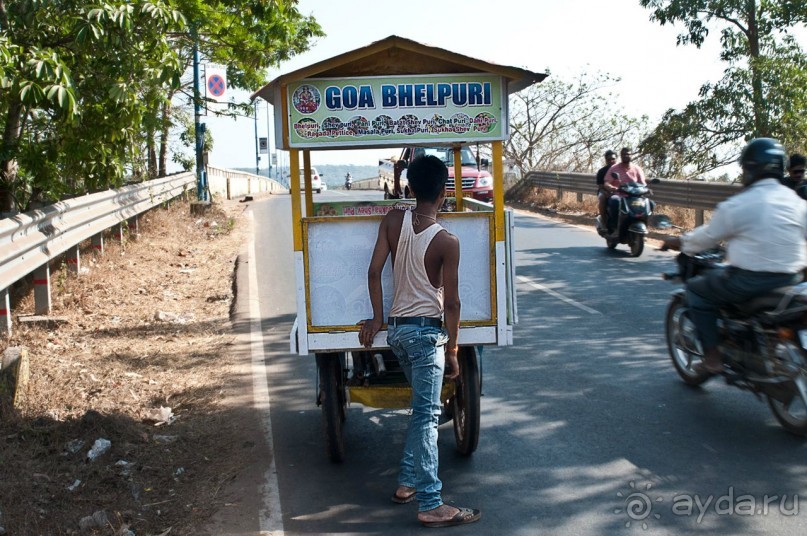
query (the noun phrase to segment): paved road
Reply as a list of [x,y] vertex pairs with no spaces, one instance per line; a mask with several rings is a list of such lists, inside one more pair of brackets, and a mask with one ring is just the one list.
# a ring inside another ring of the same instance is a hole
[[[678,380],[667,357],[663,333],[664,308],[671,288],[658,274],[672,269],[672,255],[647,249],[640,259],[631,259],[623,248],[610,252],[592,231],[518,214],[516,233],[520,323],[515,330],[515,347],[485,349],[482,424],[478,451],[468,459],[455,454],[451,423],[440,426],[441,476],[447,501],[483,508],[483,519],[475,525],[451,529],[451,534],[562,535],[642,534],[805,534],[807,517],[795,513],[807,505],[807,443],[780,430],[765,405],[751,395],[712,381],[701,389],[689,389]],[[254,204],[257,271],[279,496],[285,534],[421,534],[414,504],[399,506],[389,502],[406,425],[406,413],[351,406],[346,434],[347,461],[337,466],[326,460],[321,432],[320,413],[314,402],[316,374],[313,358],[289,355],[288,334],[295,315],[289,196],[275,196]],[[332,191],[321,194],[323,198],[379,196],[375,193]]]

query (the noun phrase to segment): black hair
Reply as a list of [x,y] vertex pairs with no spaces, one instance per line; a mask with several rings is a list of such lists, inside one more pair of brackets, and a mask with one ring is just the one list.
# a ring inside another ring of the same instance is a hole
[[788,169],[790,169],[796,166],[805,166],[807,160],[804,155],[798,153],[790,154]]
[[625,152],[633,154],[631,148],[627,147],[623,147],[620,152],[620,154]]
[[432,155],[415,157],[409,165],[407,171],[407,178],[418,201],[432,202],[436,201],[443,190],[448,178],[448,169],[441,159]]
[[608,159],[613,156],[613,157],[617,156],[616,152],[610,149],[606,151],[604,155],[605,158]]

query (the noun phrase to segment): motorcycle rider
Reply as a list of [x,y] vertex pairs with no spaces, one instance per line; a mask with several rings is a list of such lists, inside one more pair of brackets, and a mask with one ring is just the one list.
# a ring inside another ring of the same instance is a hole
[[721,373],[723,364],[719,346],[720,338],[717,326],[717,313],[721,306],[745,302],[779,287],[793,285],[802,280],[802,271],[807,265],[807,204],[781,182],[784,172],[786,154],[781,144],[771,138],[757,138],[747,144],[740,157],[744,190],[719,204],[708,223],[678,237],[665,238],[664,248],[679,250],[690,255],[711,249],[726,240],[728,268],[712,270],[687,282],[686,297],[693,322],[699,334],[704,353],[703,366],[711,373]]
[[352,183],[352,176],[350,172],[347,172],[346,176],[345,177],[345,185],[346,189],[351,189]]
[[606,173],[603,188],[610,196],[607,203],[607,224],[609,234],[613,233],[617,226],[619,209],[619,201],[622,196],[618,190],[620,185],[632,182],[636,182],[647,186],[643,171],[638,165],[632,163],[632,152],[630,148],[625,147],[620,150],[620,163],[611,166]]

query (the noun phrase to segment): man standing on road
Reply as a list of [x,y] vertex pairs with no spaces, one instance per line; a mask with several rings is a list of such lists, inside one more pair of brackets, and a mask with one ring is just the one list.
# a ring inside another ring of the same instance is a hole
[[632,153],[630,148],[621,148],[620,155],[621,162],[610,167],[607,172],[603,186],[610,196],[608,200],[608,227],[609,233],[614,231],[617,225],[618,218],[619,200],[620,198],[618,190],[619,186],[626,183],[635,182],[646,185],[647,183],[642,170],[639,166],[632,163]]
[[442,527],[476,522],[482,515],[479,510],[449,506],[443,503],[441,495],[442,484],[438,477],[438,419],[441,409],[440,397],[444,372],[447,379],[452,380],[459,376],[457,337],[459,331],[460,303],[458,287],[459,241],[436,222],[437,213],[444,200],[448,172],[444,163],[434,155],[414,158],[408,168],[409,186],[417,201],[413,210],[392,210],[382,219],[368,272],[368,286],[374,317],[364,321],[359,336],[360,343],[369,349],[383,322],[383,302],[381,273],[388,256],[392,254],[394,292],[393,303],[388,320],[387,342],[395,354],[412,388],[411,416],[398,478],[398,486],[391,501],[402,504],[417,499],[419,505],[418,520],[427,527]]
[[604,189],[604,184],[606,175],[610,167],[616,163],[616,153],[609,149],[604,154],[606,165],[597,171],[596,178],[600,222],[604,225],[606,224],[606,209],[608,198],[610,197],[610,193]]

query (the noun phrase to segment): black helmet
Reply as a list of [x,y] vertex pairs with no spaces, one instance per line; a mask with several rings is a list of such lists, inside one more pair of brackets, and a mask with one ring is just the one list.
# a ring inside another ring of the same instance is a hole
[[739,162],[743,170],[742,184],[748,185],[762,178],[773,178],[782,179],[784,175],[786,156],[784,148],[778,141],[770,138],[758,138],[749,142],[743,150]]

